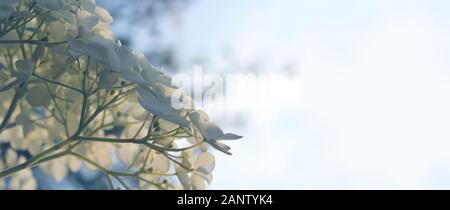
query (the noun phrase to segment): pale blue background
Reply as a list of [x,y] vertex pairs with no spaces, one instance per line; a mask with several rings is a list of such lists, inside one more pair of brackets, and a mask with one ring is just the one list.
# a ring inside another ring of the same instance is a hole
[[[268,102],[263,105],[250,104],[223,112],[213,112],[211,117],[226,129],[244,135],[244,140],[230,143],[234,155],[229,157],[217,152],[217,164],[211,189],[353,189],[357,188],[394,189],[450,188],[450,64],[449,60],[450,44],[450,2],[442,0],[343,0],[339,1],[331,0],[197,0],[174,17],[164,19],[162,26],[164,43],[177,47],[179,61],[182,68],[189,68],[195,65],[206,65],[207,70],[224,72],[236,70],[255,72],[277,72],[291,81],[272,87],[276,92],[265,96]],[[146,33],[145,24],[132,26],[118,22],[114,26],[114,32],[132,34],[138,44],[132,45],[136,50],[145,51],[155,45]],[[294,67],[286,73],[281,67],[285,63],[291,63]],[[232,56],[224,59],[224,52],[231,52]],[[255,68],[251,68],[253,63],[260,63]]]

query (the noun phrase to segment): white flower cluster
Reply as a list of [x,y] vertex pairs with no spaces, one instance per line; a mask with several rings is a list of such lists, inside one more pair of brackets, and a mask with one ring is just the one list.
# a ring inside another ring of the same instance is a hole
[[[111,188],[128,188],[127,183],[123,181],[123,177],[133,177],[139,181],[139,189],[205,189],[205,183],[210,183],[215,165],[214,156],[208,152],[208,145],[226,154],[230,154],[230,147],[219,141],[241,139],[238,135],[223,132],[203,111],[195,109],[176,109],[171,106],[171,96],[178,88],[171,86],[171,78],[158,70],[148,62],[143,54],[134,52],[113,38],[110,28],[113,19],[106,10],[96,5],[94,0],[1,0],[0,7],[0,143],[10,145],[5,152],[0,152],[0,189],[6,187],[13,189],[33,189],[37,186],[31,168],[38,166],[57,181],[63,180],[69,171],[76,172],[82,167],[104,173],[110,182]],[[113,171],[110,166],[115,162],[113,156],[130,167],[125,171]],[[186,139],[191,146],[181,148],[177,143]],[[11,183],[6,186],[2,178],[12,176]],[[18,151],[27,152],[31,158],[19,155]],[[182,97],[183,102],[193,103],[189,97]]]

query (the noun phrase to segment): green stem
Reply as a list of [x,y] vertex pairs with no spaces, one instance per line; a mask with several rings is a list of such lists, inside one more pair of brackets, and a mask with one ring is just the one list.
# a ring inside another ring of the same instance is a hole
[[[88,68],[90,63],[90,59],[89,55],[87,60],[86,67],[86,68],[84,72],[82,72],[83,76],[82,83],[82,92],[83,98],[81,111],[80,116],[79,125],[79,129],[83,129],[84,128],[83,124],[85,123],[85,119],[87,112],[88,108],[88,92],[86,89],[86,80],[88,72]],[[80,131],[81,133],[81,130]]]
[[43,45],[48,47],[58,45],[67,43],[67,41],[53,42],[47,42],[35,40],[0,40],[0,44],[21,44],[21,45],[25,44],[36,45]]
[[[42,159],[40,158],[46,158],[44,157],[54,152],[71,143],[75,140],[71,138],[64,141],[58,144],[57,144],[50,148],[42,152],[23,163],[5,170],[0,172],[0,179],[3,178],[7,177],[26,168],[37,165],[36,162],[43,163],[39,161]],[[45,160],[48,161],[50,160]]]
[[25,84],[23,82],[19,87],[19,88],[15,93],[11,103],[4,118],[3,119],[1,124],[0,125],[0,134],[6,127],[11,117],[17,106],[19,100],[22,96],[22,89],[23,89]]
[[81,90],[76,88],[59,82],[52,80],[47,79],[35,73],[32,73],[33,76],[37,78],[52,84],[58,85],[72,90],[78,92],[82,92]]

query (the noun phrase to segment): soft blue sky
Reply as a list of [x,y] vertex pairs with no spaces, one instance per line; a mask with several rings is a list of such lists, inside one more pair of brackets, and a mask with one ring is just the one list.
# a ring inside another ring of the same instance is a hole
[[[198,0],[181,14],[182,22],[181,28],[172,28],[170,19],[165,29],[166,39],[177,44],[181,48],[180,56],[185,68],[190,68],[192,58],[203,55],[212,59],[206,65],[206,69],[212,71],[236,71],[222,56],[224,49],[232,49],[234,62],[243,64],[255,61],[263,61],[264,65],[258,70],[283,74],[279,66],[286,62],[295,62],[299,66],[290,76],[286,76],[287,81],[270,87],[277,92],[265,95],[266,105],[246,103],[241,108],[228,110],[224,113],[214,112],[211,116],[227,129],[246,136],[243,140],[231,143],[234,155],[230,157],[217,153],[217,165],[212,189],[250,189],[359,188],[450,188],[450,182],[450,98],[450,67],[449,63],[450,43],[450,22],[450,1],[386,0],[368,1],[348,0],[339,1],[327,0],[306,1],[290,0],[232,0],[216,1]],[[232,118],[237,116],[246,120],[244,126],[236,126]],[[150,47],[152,43],[137,45],[141,50]],[[145,34],[140,34],[137,39],[145,39]],[[237,69],[245,71],[245,64]],[[254,93],[242,90],[245,95]]]

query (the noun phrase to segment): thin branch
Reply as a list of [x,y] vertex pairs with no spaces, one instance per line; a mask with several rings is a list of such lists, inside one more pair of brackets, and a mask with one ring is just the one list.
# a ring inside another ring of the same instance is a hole
[[53,46],[62,44],[66,44],[67,42],[68,41],[52,42],[47,42],[35,40],[0,40],[0,44],[21,44],[21,45],[25,44],[38,45],[49,46]]
[[17,104],[20,99],[23,95],[22,91],[25,85],[22,83],[19,87],[18,91],[17,89],[14,95],[10,105],[0,125],[0,134],[6,127],[11,117],[17,106]]
[[23,163],[13,167],[7,169],[0,172],[0,179],[3,178],[7,177],[15,173],[31,166],[35,166],[35,164],[34,163],[56,151],[73,142],[75,140],[73,139],[68,139],[42,152]]
[[32,74],[32,75],[37,78],[52,84],[58,85],[72,90],[77,92],[82,93],[82,90],[79,89],[68,85],[66,84],[61,83],[56,81],[47,79],[35,73]]

